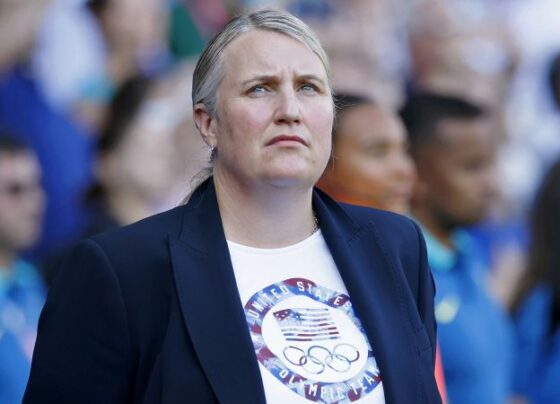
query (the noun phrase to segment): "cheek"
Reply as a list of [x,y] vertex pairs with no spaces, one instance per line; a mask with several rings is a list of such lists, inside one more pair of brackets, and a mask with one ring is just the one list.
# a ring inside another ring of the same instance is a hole
[[216,135],[217,136],[218,148],[222,150],[222,156],[225,150],[235,150],[244,149],[252,143],[261,141],[266,129],[271,121],[271,117],[269,111],[263,106],[254,105],[249,108],[245,105],[232,105],[227,108],[224,108],[217,122]]
[[306,118],[305,123],[315,143],[319,146],[321,155],[324,155],[325,159],[325,164],[329,159],[331,154],[332,144],[333,110],[328,103],[327,105],[319,105],[309,109],[306,112]]
[[333,119],[334,118],[333,111],[331,104],[319,104],[321,105],[314,106],[308,109],[307,114],[307,118],[308,126],[315,132],[324,136],[330,140],[332,131]]
[[379,161],[367,156],[360,155],[359,151],[346,151],[341,157],[338,164],[335,162],[335,170],[339,171],[344,180],[351,184],[358,191],[366,191],[369,193],[376,193],[386,187],[386,179],[381,175],[383,168]]
[[455,195],[456,193],[457,198],[470,199],[475,195],[478,187],[476,175],[474,175],[470,172],[466,171],[459,167],[457,167],[450,171],[452,175],[448,180],[450,184],[449,186],[453,188]]
[[366,191],[374,195],[382,196],[388,193],[390,187],[388,177],[383,175],[383,168],[378,164],[371,164],[371,163],[366,166],[360,167],[356,170],[356,177],[359,181],[363,191]]

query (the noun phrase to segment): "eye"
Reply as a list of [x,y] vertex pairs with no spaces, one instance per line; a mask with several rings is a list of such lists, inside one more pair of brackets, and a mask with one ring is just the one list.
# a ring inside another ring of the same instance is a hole
[[305,93],[316,93],[320,92],[319,87],[312,83],[307,82],[309,83],[303,83],[300,87],[300,91],[302,91]]
[[270,91],[268,87],[264,85],[260,84],[252,87],[247,91],[247,94],[251,96],[260,96],[265,94],[269,92]]
[[389,152],[389,148],[387,145],[383,144],[377,144],[364,148],[364,150],[368,155],[372,157],[381,158],[385,157],[388,153]]

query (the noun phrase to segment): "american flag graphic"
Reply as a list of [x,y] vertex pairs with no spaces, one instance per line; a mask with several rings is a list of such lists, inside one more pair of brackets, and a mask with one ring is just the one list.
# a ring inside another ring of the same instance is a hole
[[287,309],[274,312],[273,314],[281,328],[282,333],[286,341],[298,341],[303,342],[341,339],[340,335],[335,323],[330,313],[328,308],[295,308],[291,309]]

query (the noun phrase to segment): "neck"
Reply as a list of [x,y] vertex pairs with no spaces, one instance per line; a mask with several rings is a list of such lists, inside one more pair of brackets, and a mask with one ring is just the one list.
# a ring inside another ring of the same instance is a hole
[[272,185],[250,186],[239,183],[228,176],[215,170],[214,181],[220,213],[226,238],[231,241],[248,246],[260,248],[278,248],[288,246],[303,240],[312,234],[315,228],[315,221],[312,206],[312,187],[281,187]]
[[433,215],[425,209],[418,207],[412,207],[412,213],[419,221],[425,229],[427,229],[434,238],[443,245],[453,250],[455,249],[455,247],[452,238],[453,228],[445,226]]

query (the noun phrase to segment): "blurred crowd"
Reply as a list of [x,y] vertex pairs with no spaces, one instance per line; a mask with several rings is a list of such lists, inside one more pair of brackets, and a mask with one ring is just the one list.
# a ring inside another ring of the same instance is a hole
[[436,313],[442,369],[441,389],[449,403],[560,403],[560,117],[560,0],[191,0],[0,0],[0,404],[20,402],[28,375],[38,319],[48,288],[66,251],[78,239],[133,222],[180,204],[210,161],[210,149],[200,140],[192,119],[191,87],[193,67],[205,43],[230,17],[250,8],[275,7],[289,10],[307,22],[319,36],[331,60],[337,117],[333,129],[333,156],[318,186],[337,200],[407,214],[422,226],[436,288]]

